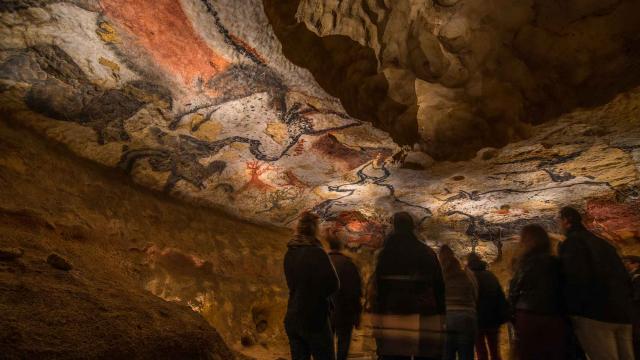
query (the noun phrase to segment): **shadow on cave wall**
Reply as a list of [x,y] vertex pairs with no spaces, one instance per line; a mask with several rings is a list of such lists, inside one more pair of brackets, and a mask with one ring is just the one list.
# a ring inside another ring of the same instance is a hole
[[305,23],[299,23],[295,16],[300,0],[263,0],[265,11],[274,32],[282,44],[283,53],[292,63],[309,70],[319,84],[327,93],[340,99],[346,111],[353,117],[370,122],[377,127],[389,133],[395,141],[401,144],[414,144],[418,139],[416,115],[417,107],[410,108],[391,99],[388,95],[388,83],[384,75],[378,72],[378,62],[373,49],[361,45],[347,36],[333,35],[321,37],[306,28]]

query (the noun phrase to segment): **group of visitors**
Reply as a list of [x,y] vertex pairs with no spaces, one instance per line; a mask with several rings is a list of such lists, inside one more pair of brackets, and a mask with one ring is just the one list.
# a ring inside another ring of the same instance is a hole
[[[614,246],[585,229],[579,212],[570,206],[560,210],[559,223],[566,235],[554,254],[550,237],[542,226],[535,224],[524,226],[520,234],[521,252],[514,262],[507,296],[498,280],[478,254],[471,252],[460,261],[449,246],[441,246],[437,253],[415,235],[413,217],[404,211],[393,216],[393,228],[378,255],[366,297],[379,360],[409,359],[501,359],[499,342],[501,325],[508,323],[511,354],[517,360],[587,359],[592,360],[633,360],[638,351],[640,308],[640,256],[620,258]],[[289,242],[284,264],[290,296],[284,325],[290,344],[292,360],[347,360],[353,327],[359,327],[362,309],[362,281],[358,269],[349,256],[343,253],[341,241],[331,234],[327,237],[331,252],[326,253],[317,237],[318,217],[311,213],[304,213],[299,220],[296,236]]]

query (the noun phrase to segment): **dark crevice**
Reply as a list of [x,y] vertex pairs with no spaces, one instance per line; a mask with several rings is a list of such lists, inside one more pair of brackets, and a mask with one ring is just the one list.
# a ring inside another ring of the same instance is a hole
[[297,21],[295,16],[300,0],[263,0],[265,12],[276,35],[281,42],[284,55],[295,65],[308,69],[322,88],[331,95],[339,98],[348,114],[356,118],[367,121],[390,134],[397,143],[404,144],[413,144],[419,139],[418,135],[415,109],[397,103],[388,96],[388,83],[384,75],[378,72],[378,62],[374,50],[361,45],[347,36],[337,35],[319,36]]

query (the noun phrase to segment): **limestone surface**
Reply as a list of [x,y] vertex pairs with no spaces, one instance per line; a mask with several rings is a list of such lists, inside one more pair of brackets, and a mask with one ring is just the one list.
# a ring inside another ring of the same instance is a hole
[[[639,58],[620,49],[633,49],[636,21],[629,22],[637,1],[592,4],[579,1],[559,10],[549,2],[398,2],[248,1],[148,1],[96,0],[92,1],[11,1],[0,7],[0,106],[9,122],[30,128],[76,153],[127,175],[143,186],[258,223],[292,227],[301,211],[310,210],[320,214],[325,226],[341,233],[352,248],[379,246],[391,213],[409,210],[432,237],[451,236],[466,247],[499,242],[514,235],[524,222],[537,221],[552,227],[556,209],[572,202],[590,211],[601,230],[613,238],[637,239],[637,228],[599,217],[610,207],[633,220],[638,196],[638,89],[621,91],[636,73],[620,74]],[[327,94],[382,77],[385,84],[360,93],[393,108],[392,103],[374,96],[383,87],[393,102],[416,110],[421,137],[431,140],[410,148],[397,145],[388,133],[350,115],[341,105],[358,110],[355,101]],[[599,96],[609,102],[596,108],[578,108],[541,126],[524,125],[523,113],[537,123],[556,110],[574,108],[583,96]],[[463,162],[437,161],[451,151],[478,155]],[[317,73],[323,63],[350,65],[338,72],[328,72],[329,82]],[[363,81],[344,87],[336,80],[351,74]],[[582,73],[574,66],[578,55],[586,58]],[[490,137],[494,146],[523,137],[501,148],[485,148]],[[149,249],[156,257],[171,249]],[[617,86],[599,86],[605,77]]]
[[[413,138],[432,156],[438,159],[460,159],[472,157],[481,147],[502,145],[529,136],[529,124],[537,124],[579,106],[590,106],[603,103],[619,92],[639,83],[640,25],[636,14],[640,13],[640,2],[636,0],[575,0],[559,2],[552,0],[479,0],[449,1],[414,0],[374,1],[370,0],[287,0],[273,3],[285,3],[297,8],[295,19],[321,37],[344,36],[371,50],[377,60],[377,74],[382,74],[388,83],[388,96],[407,106],[405,114],[416,124],[419,135]],[[386,126],[396,138],[406,141],[412,140],[390,126]],[[407,118],[388,120],[406,123]]]

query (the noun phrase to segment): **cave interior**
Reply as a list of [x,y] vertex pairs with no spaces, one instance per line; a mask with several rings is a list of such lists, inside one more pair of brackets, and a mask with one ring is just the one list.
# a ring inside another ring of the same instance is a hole
[[[319,215],[322,229],[340,237],[365,278],[369,277],[394,213],[406,210],[416,221],[418,235],[434,248],[447,243],[459,256],[474,251],[486,258],[502,282],[506,283],[522,225],[541,223],[558,242],[557,211],[569,204],[583,211],[587,227],[609,241],[624,255],[640,255],[640,21],[640,1],[634,0],[217,0],[9,0],[0,2],[0,306],[0,346],[8,358],[143,358],[286,359],[289,355],[282,322],[288,295],[282,268],[283,256],[299,215],[307,210]],[[352,350],[364,359],[375,350],[369,335],[358,330]]]

